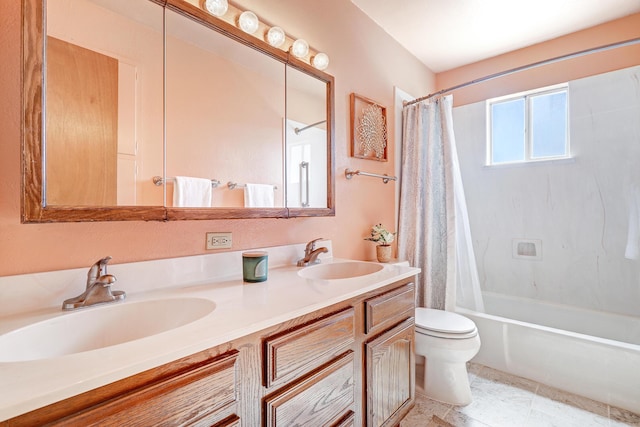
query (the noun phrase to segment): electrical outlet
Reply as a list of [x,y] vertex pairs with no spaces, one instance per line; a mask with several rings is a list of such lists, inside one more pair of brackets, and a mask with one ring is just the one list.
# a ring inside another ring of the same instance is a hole
[[206,232],[206,250],[219,249],[226,249],[232,247],[232,232]]

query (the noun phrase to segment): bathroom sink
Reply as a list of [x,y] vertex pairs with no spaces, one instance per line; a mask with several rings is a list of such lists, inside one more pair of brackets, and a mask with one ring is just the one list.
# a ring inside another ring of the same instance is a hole
[[214,302],[201,298],[171,298],[100,306],[67,313],[11,331],[0,336],[0,362],[24,361],[50,358],[99,349],[155,335],[193,322],[211,313],[216,307]]
[[355,261],[347,261],[345,262],[337,262],[312,266],[301,269],[298,273],[302,278],[321,280],[329,280],[355,278],[372,274],[381,270],[385,267],[379,264],[367,262]]

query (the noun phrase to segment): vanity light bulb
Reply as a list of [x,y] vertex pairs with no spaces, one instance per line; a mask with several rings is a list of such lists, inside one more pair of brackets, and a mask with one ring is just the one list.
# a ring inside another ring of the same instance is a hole
[[245,33],[252,34],[256,32],[259,26],[259,21],[257,17],[253,12],[249,11],[245,11],[240,15],[239,20],[239,26]]
[[308,53],[309,49],[309,45],[308,44],[305,40],[301,39],[296,39],[298,40],[295,40],[291,48],[291,53],[297,58],[301,59],[305,57]]
[[205,6],[206,10],[213,15],[218,17],[223,16],[227,12],[228,8],[228,0],[205,0]]
[[270,45],[277,48],[281,46],[284,42],[286,37],[284,32],[282,28],[278,27],[273,27],[268,30],[267,36],[267,40]]
[[318,53],[313,57],[312,62],[313,66],[317,69],[319,70],[323,70],[327,68],[329,64],[329,56],[324,53]]

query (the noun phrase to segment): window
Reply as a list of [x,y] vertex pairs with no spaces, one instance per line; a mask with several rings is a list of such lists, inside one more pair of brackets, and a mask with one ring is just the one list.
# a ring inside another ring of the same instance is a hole
[[553,159],[569,158],[568,121],[568,86],[564,84],[487,100],[488,131],[487,164],[491,165],[495,164],[525,162]]

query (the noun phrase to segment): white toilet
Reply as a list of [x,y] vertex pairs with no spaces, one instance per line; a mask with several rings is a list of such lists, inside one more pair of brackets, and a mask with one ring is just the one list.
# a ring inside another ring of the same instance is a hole
[[425,393],[429,398],[454,405],[466,405],[472,402],[469,380],[466,367],[466,363],[478,353],[481,343],[475,323],[471,320],[456,313],[440,310],[418,307],[415,312],[416,346],[416,354],[426,357],[424,373],[424,381]]

